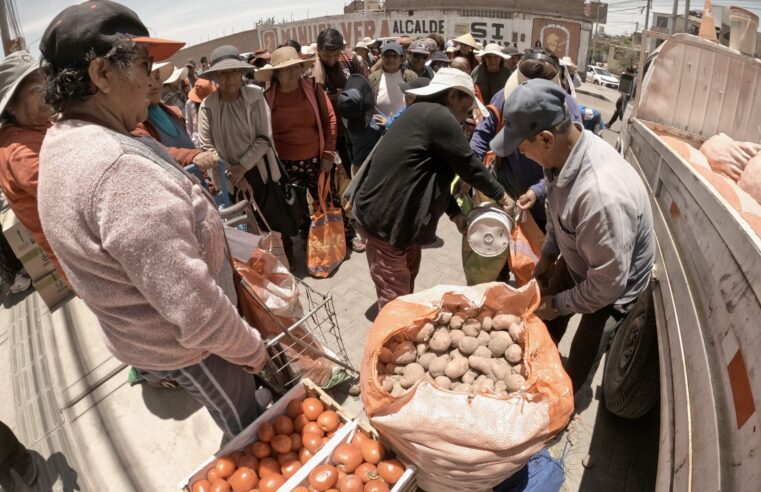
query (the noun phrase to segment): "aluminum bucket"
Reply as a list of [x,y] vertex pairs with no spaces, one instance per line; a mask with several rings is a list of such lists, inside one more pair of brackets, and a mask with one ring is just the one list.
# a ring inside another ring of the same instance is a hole
[[499,208],[491,204],[485,204],[474,208],[468,215],[467,241],[473,251],[482,257],[495,257],[505,252],[509,246],[512,231],[516,223],[515,219]]

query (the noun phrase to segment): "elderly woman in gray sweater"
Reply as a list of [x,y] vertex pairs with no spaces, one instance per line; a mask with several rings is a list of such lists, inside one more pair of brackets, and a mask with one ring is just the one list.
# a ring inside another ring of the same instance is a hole
[[258,415],[253,375],[264,366],[266,354],[259,332],[247,324],[237,312],[231,262],[226,249],[222,222],[215,205],[198,181],[186,174],[164,148],[153,139],[132,137],[130,133],[145,117],[151,61],[169,57],[184,44],[153,39],[135,13],[118,3],[97,0],[65,8],[49,25],[39,43],[47,76],[46,99],[62,115],[48,133],[40,152],[39,209],[42,227],[75,291],[97,316],[110,351],[120,360],[156,377],[171,379],[203,404],[227,436],[238,434]]

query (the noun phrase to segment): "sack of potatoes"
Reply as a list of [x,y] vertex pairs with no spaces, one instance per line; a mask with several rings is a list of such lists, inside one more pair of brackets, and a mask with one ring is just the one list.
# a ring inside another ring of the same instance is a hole
[[418,466],[418,485],[426,491],[447,490],[481,491],[495,486],[517,471],[567,424],[573,409],[573,393],[570,380],[563,369],[558,352],[543,322],[534,314],[540,299],[538,285],[533,281],[518,290],[499,282],[469,287],[441,286],[397,299],[385,306],[376,319],[369,333],[361,370],[362,400],[371,423],[394,447]]

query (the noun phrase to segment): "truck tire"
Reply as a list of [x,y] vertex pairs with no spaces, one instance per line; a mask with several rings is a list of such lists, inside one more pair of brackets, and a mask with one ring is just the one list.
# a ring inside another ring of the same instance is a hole
[[608,354],[603,380],[603,391],[606,408],[615,415],[626,418],[636,419],[646,415],[659,400],[659,363],[657,330],[651,292],[648,290],[633,306],[615,336]]

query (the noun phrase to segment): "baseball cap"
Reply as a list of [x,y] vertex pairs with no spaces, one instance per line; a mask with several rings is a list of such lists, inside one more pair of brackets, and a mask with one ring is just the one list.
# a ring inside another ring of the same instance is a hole
[[449,57],[442,51],[438,51],[434,53],[433,54],[430,59],[431,63],[438,62],[449,64],[451,63],[451,61]]
[[566,94],[562,87],[551,81],[543,79],[532,79],[518,86],[505,102],[503,114],[505,123],[504,127],[489,144],[498,156],[504,157],[516,151],[523,140],[536,135],[557,125],[563,121],[567,113],[565,106]]
[[404,92],[408,91],[412,89],[416,89],[424,87],[430,85],[430,80],[426,77],[418,77],[413,79],[409,82],[402,82],[398,84],[401,91]]
[[470,75],[463,72],[457,69],[446,67],[442,67],[434,76],[430,83],[426,86],[420,88],[407,90],[405,93],[417,96],[423,96],[435,94],[453,88],[462,91],[474,98],[472,109],[478,109],[483,115],[487,114],[487,109],[476,96],[473,80]]
[[410,44],[410,46],[409,51],[413,53],[417,53],[429,55],[430,53],[425,44],[422,40],[417,40]]
[[84,62],[91,49],[99,56],[107,54],[121,36],[129,36],[137,44],[146,46],[149,55],[156,61],[167,59],[184,46],[184,42],[150,37],[147,29],[135,12],[117,2],[100,0],[93,0],[68,7],[59,13],[47,27],[40,41],[40,50],[45,61],[52,65],[54,69],[78,65]]
[[381,55],[382,55],[389,51],[392,51],[396,53],[400,56],[403,56],[403,50],[401,46],[397,43],[395,42],[389,42],[384,45],[381,50]]

